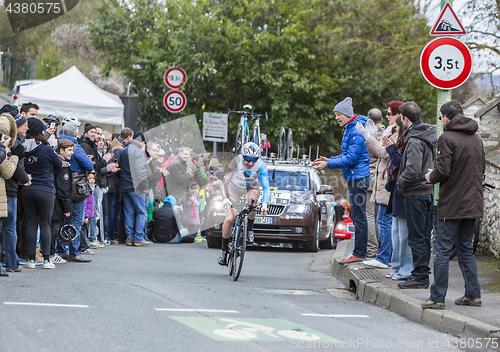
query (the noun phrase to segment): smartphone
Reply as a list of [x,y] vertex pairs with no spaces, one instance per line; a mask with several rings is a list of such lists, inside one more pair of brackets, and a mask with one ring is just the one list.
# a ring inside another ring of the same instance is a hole
[[50,124],[50,128],[55,128],[56,125],[55,122],[53,122]]

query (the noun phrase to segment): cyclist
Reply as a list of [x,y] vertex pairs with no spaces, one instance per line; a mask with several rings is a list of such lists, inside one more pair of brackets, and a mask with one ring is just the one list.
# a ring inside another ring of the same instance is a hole
[[[222,227],[222,248],[218,263],[221,265],[227,265],[227,258],[228,244],[231,234],[232,228],[236,220],[237,211],[240,205],[240,198],[246,194],[248,204],[250,204],[252,199],[258,200],[260,194],[259,185],[259,180],[263,190],[263,196],[261,210],[263,216],[267,216],[267,207],[270,197],[270,192],[267,166],[260,158],[260,147],[252,141],[243,145],[241,155],[236,156],[229,164],[221,186],[221,194],[223,199],[223,203],[226,213],[226,217]],[[251,212],[248,216],[247,242],[254,243],[253,226],[256,212]]]

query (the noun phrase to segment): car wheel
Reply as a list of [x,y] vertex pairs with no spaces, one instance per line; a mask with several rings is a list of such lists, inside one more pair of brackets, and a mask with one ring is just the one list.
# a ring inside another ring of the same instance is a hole
[[320,225],[320,221],[321,221],[319,216],[317,216],[317,217],[314,236],[312,240],[304,246],[304,251],[309,252],[318,252],[319,248],[319,237]]
[[334,235],[334,226],[333,224],[329,232],[328,238],[320,243],[320,248],[323,249],[333,249],[336,247],[336,243]]
[[206,236],[207,242],[206,241],[208,248],[212,248],[221,249],[222,245],[222,238],[220,237],[214,237],[209,234]]

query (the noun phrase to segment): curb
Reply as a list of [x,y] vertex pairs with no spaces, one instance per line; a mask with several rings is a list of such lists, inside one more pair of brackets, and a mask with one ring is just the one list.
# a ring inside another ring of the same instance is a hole
[[[355,292],[357,299],[366,301],[401,315],[409,319],[427,326],[436,330],[462,338],[483,339],[490,339],[497,338],[500,344],[500,327],[486,323],[480,320],[469,317],[450,310],[421,309],[421,301],[383,283],[383,279],[371,278],[359,279],[359,275],[355,275],[361,269],[367,270],[366,267],[360,264],[352,264],[345,266],[338,263],[348,255],[348,246],[349,240],[343,240],[338,243],[330,265],[330,271],[333,276],[347,285],[348,289]],[[495,349],[500,352],[500,346]]]

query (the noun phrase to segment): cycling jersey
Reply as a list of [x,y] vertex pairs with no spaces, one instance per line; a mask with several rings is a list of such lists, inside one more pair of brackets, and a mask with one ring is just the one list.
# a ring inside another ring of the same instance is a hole
[[259,182],[263,189],[263,198],[262,203],[269,204],[270,192],[267,166],[260,158],[249,170],[244,164],[242,155],[238,155],[229,164],[221,186],[221,194],[223,199],[230,199],[229,187],[231,183],[232,188],[236,187],[246,191],[252,188],[256,188]]

